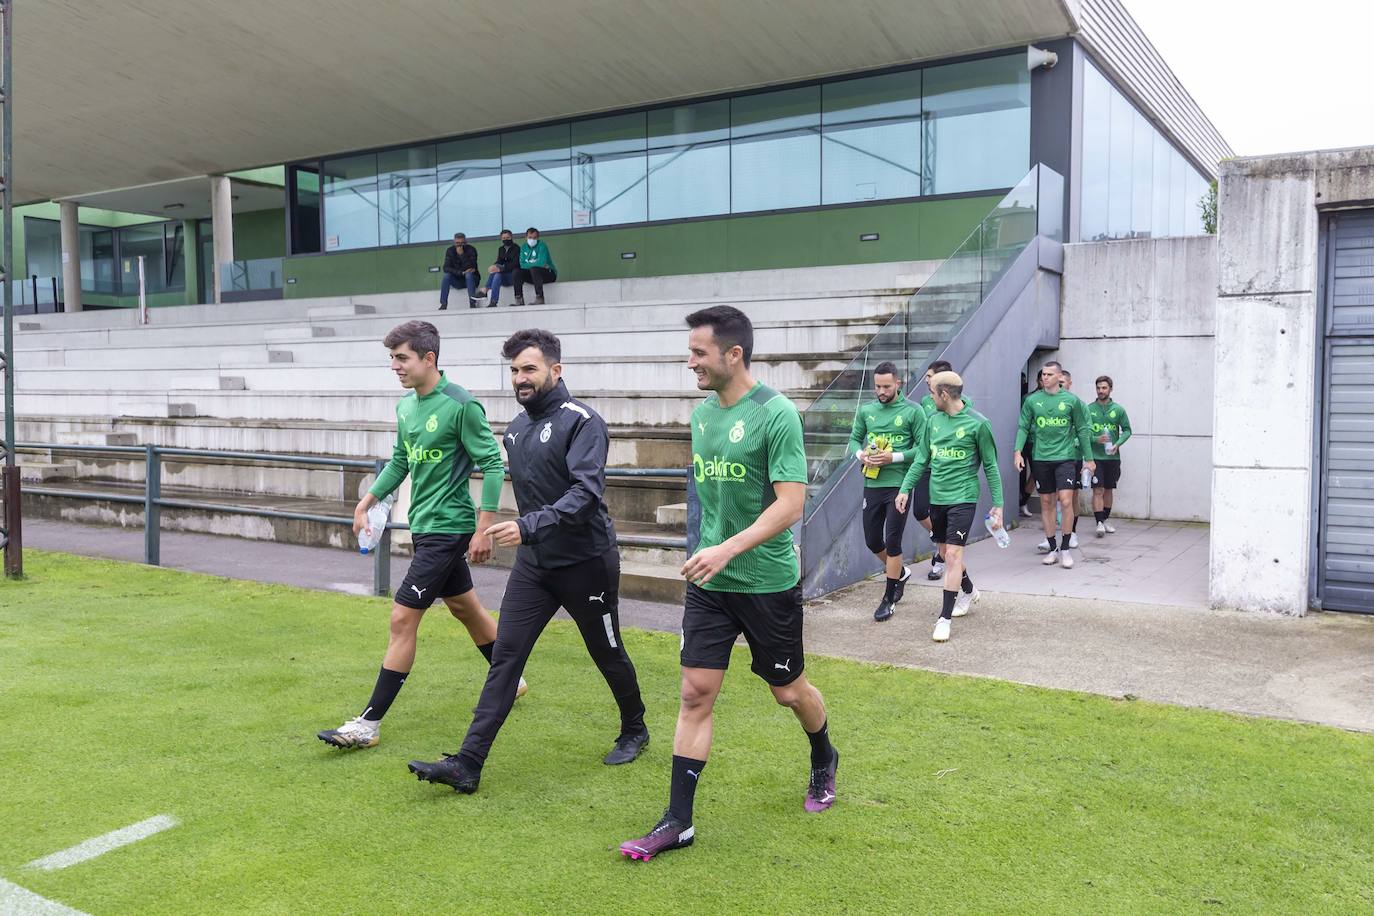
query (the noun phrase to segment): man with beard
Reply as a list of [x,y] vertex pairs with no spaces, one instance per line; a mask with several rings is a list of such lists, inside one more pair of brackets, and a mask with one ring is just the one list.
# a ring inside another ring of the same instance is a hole
[[884,566],[886,574],[885,593],[873,615],[876,622],[890,620],[912,573],[902,562],[906,513],[895,509],[895,500],[908,463],[913,459],[920,432],[925,424],[925,415],[919,406],[905,398],[895,364],[885,360],[874,369],[874,388],[876,400],[860,407],[856,413],[848,447],[862,465],[864,482],[862,510],[865,544]]
[[561,378],[561,343],[546,330],[533,329],[516,332],[503,344],[503,355],[510,360],[511,383],[524,412],[511,422],[504,437],[519,517],[493,525],[485,531],[502,547],[519,547],[502,602],[491,666],[461,750],[434,763],[411,761],[408,768],[421,780],[447,785],[462,793],[475,793],[490,748],[515,700],[520,675],[537,639],[560,607],[567,609],[620,709],[620,733],[603,763],[611,765],[631,763],[650,741],[636,671],[622,643],[618,614],[619,558],[615,532],[604,497],[609,435],[605,421],[587,405],[571,396]]

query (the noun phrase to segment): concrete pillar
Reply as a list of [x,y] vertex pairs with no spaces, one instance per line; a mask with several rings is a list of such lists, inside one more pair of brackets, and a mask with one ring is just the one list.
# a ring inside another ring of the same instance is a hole
[[78,204],[73,201],[60,201],[59,207],[62,275],[64,308],[66,312],[82,312]]
[[231,180],[225,176],[210,176],[214,263],[207,267],[212,270],[213,286],[213,298],[216,305],[222,301],[221,278],[221,266],[234,260],[232,212]]
[[1318,348],[1318,230],[1316,153],[1226,161],[1220,166],[1218,235],[1218,295],[1216,317],[1210,597],[1212,606],[1302,615],[1308,607],[1313,442],[1315,361]]

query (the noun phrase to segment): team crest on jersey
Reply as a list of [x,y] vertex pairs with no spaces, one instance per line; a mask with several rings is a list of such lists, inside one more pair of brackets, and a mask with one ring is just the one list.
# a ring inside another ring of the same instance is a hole
[[431,414],[426,421],[425,426],[426,431],[432,433],[436,431],[438,426],[438,422],[437,415]]
[[1109,418],[1114,419],[1117,415],[1116,411],[1114,410],[1113,410],[1109,412]]
[[903,419],[900,415],[894,419],[894,424],[899,427],[903,425]]
[[961,427],[956,430],[955,437],[961,439],[965,437],[965,429]]
[[1063,412],[1068,409],[1068,405],[1062,401],[1058,406],[1058,411]]
[[541,443],[547,443],[551,436],[551,420],[543,426],[540,432],[539,439]]
[[728,438],[733,443],[739,443],[743,439],[745,432],[743,420],[739,420],[730,430]]

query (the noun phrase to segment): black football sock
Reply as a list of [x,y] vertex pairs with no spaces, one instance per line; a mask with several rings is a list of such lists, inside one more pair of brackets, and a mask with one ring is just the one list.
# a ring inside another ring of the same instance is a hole
[[692,819],[695,793],[700,775],[707,761],[673,755],[672,761],[672,776],[671,781],[669,815],[684,824],[692,824]]
[[816,769],[828,767],[832,761],[833,748],[829,740],[828,719],[817,732],[807,732],[811,749],[811,768]]
[[951,590],[945,589],[943,592],[943,603],[942,607],[941,618],[946,619],[952,619],[955,600],[958,594],[957,590]]
[[1070,534],[1062,534],[1060,540],[1060,550],[1070,550]]
[[494,640],[491,642],[475,646],[489,664],[491,664],[494,645]]
[[972,593],[973,589],[973,584],[968,574],[967,570],[965,570],[962,577],[961,586],[961,590],[966,594]]
[[370,721],[380,721],[389,709],[407,678],[409,672],[401,672],[388,669],[383,666],[380,670],[372,695],[360,717]]

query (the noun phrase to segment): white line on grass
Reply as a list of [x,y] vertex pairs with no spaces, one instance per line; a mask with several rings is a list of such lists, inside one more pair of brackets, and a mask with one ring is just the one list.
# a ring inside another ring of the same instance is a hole
[[24,867],[46,870],[62,869],[91,859],[118,848],[141,840],[173,827],[179,823],[175,817],[168,815],[158,815],[120,829],[93,838],[66,849],[35,860]]
[[0,878],[0,916],[88,916],[82,912],[57,903]]

